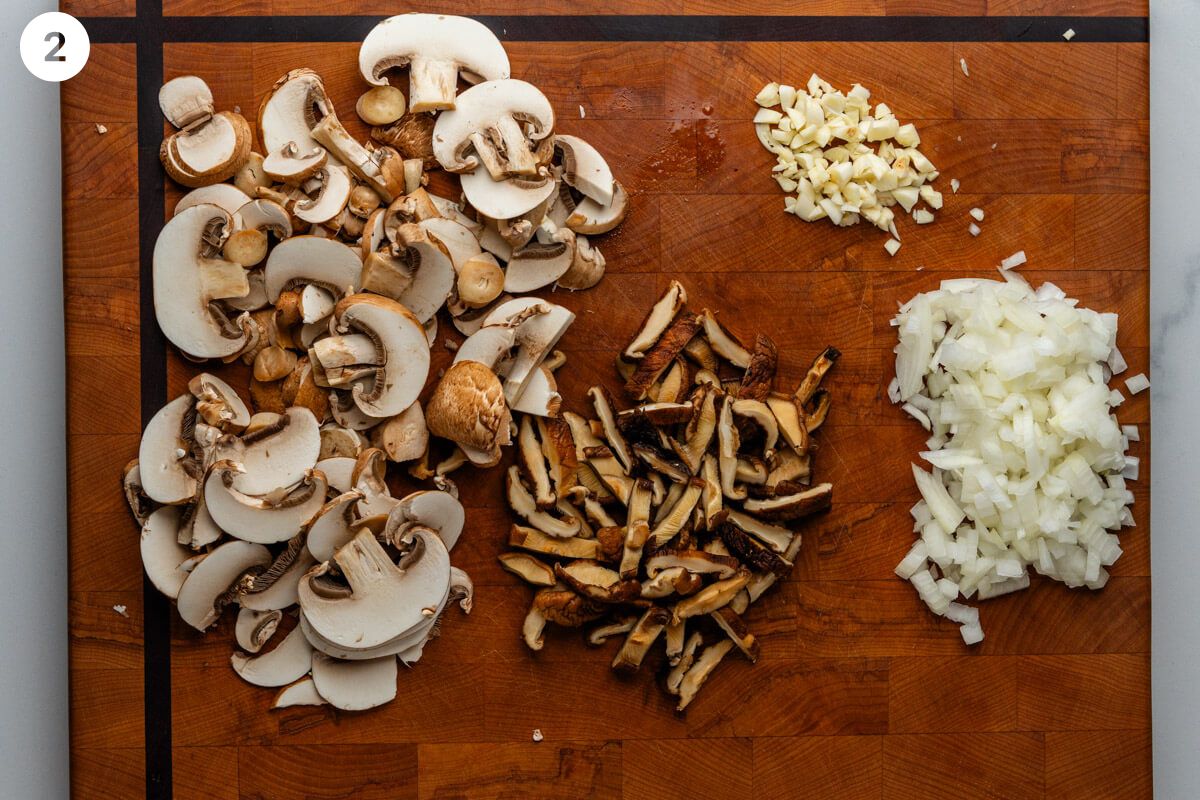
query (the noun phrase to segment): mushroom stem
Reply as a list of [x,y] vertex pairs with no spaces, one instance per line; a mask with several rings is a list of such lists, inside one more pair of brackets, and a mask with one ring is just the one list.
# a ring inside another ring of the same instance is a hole
[[458,71],[458,66],[455,62],[439,61],[415,55],[410,63],[410,112],[434,111],[444,109],[453,109],[455,105]]

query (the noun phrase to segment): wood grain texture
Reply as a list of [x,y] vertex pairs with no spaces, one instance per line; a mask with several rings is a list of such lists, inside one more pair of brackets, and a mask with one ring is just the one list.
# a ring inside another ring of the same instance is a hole
[[[170,632],[174,793],[181,800],[324,798],[591,798],[802,797],[1145,798],[1150,796],[1149,393],[1127,400],[1118,416],[1141,427],[1142,480],[1134,486],[1136,526],[1122,535],[1123,556],[1102,592],[1072,591],[1036,578],[1031,590],[980,605],[987,639],[971,650],[890,571],[912,542],[909,508],[918,497],[908,472],[925,435],[888,401],[896,304],[951,277],[987,273],[1007,255],[1024,248],[1029,281],[1053,281],[1090,308],[1121,313],[1119,344],[1134,371],[1149,372],[1147,45],[1079,41],[1068,44],[781,42],[509,42],[513,73],[542,87],[556,109],[559,129],[596,143],[633,195],[628,219],[616,233],[595,240],[608,258],[609,274],[594,291],[551,296],[577,313],[559,383],[568,405],[579,407],[595,382],[619,390],[611,358],[636,330],[647,303],[678,278],[696,308],[708,306],[743,340],[768,331],[780,346],[780,382],[794,384],[826,343],[844,351],[830,383],[835,406],[819,438],[816,472],[837,485],[833,511],[809,524],[796,570],[747,615],[763,649],[757,666],[731,655],[683,718],[654,683],[660,653],[633,679],[617,678],[606,668],[615,647],[590,648],[573,631],[549,630],[545,651],[531,655],[516,635],[529,592],[495,562],[510,519],[501,504],[502,470],[462,474],[458,481],[471,523],[454,557],[477,583],[475,611],[467,618],[453,608],[419,666],[401,671],[399,702],[361,715],[313,707],[267,711],[273,692],[246,685],[229,669],[233,615],[202,637],[175,618]],[[120,468],[136,454],[140,427],[138,215],[135,47],[99,44],[81,75],[63,86],[64,301],[67,324],[72,768],[75,798],[139,798],[145,787],[142,590],[136,530],[119,491]],[[842,86],[860,81],[922,132],[921,148],[941,169],[946,205],[933,226],[901,225],[904,247],[891,259],[875,229],[806,225],[788,215],[748,119],[752,95],[769,79],[802,84],[813,71]],[[874,0],[737,3],[697,0],[548,3],[427,1],[403,9],[498,14],[542,13],[1140,15],[1145,0],[984,0],[956,3]],[[202,74],[221,108],[238,108],[253,123],[261,96],[284,71],[306,65],[320,72],[351,133],[366,135],[351,106],[362,89],[353,44],[169,43],[163,47],[164,75]],[[165,0],[166,15],[387,14],[399,9],[374,0]],[[133,1],[67,2],[72,14],[133,14]],[[167,361],[167,392],[179,393],[198,367],[171,353]],[[445,325],[434,350],[434,369],[451,360],[440,339],[461,339]],[[972,207],[986,210],[981,237],[966,233]],[[244,367],[209,366],[236,385],[245,385]],[[166,209],[183,194],[168,185]]]

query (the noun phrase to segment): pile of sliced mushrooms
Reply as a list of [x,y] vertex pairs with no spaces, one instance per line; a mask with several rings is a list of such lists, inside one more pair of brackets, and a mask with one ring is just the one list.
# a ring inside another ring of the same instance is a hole
[[[375,707],[396,697],[397,661],[415,663],[451,599],[470,612],[472,582],[450,562],[465,516],[448,472],[464,464],[495,465],[512,439],[512,413],[551,418],[561,406],[553,372],[564,360],[554,348],[575,315],[543,299],[513,296],[553,286],[574,290],[592,287],[604,276],[605,259],[586,237],[612,230],[624,217],[628,197],[599,152],[580,138],[556,133],[552,105],[535,86],[511,78],[507,55],[494,34],[473,19],[411,13],[384,20],[360,46],[360,71],[371,87],[357,101],[356,112],[372,128],[370,142],[357,142],[340,122],[319,75],[308,69],[292,70],[277,81],[258,107],[256,153],[251,125],[236,111],[216,111],[210,88],[197,76],[178,77],[161,87],[160,108],[176,130],[163,141],[160,158],[171,179],[190,188],[159,235],[152,260],[156,317],[167,339],[190,359],[251,365],[248,399],[216,375],[201,373],[146,426],[137,459],[124,472],[125,493],[142,528],[141,551],[147,575],[191,627],[207,631],[229,606],[237,606],[235,671],[250,683],[281,688],[274,707],[326,703],[347,711]],[[429,375],[441,308],[465,339],[444,375]],[[438,488],[393,498],[386,480],[388,463],[410,462],[409,474]],[[390,82],[400,69],[408,72],[408,95]],[[424,409],[419,400],[430,381],[437,382]],[[455,188],[437,195],[429,178]]]
[[801,543],[798,522],[831,506],[832,484],[811,482],[812,435],[827,418],[831,395],[819,385],[840,354],[830,347],[818,356],[795,392],[774,391],[778,354],[772,339],[760,333],[748,349],[708,311],[688,312],[684,287],[674,281],[616,362],[626,393],[635,405],[621,410],[604,386],[590,389],[594,420],[568,411],[557,417],[521,417],[518,426],[518,463],[507,472],[507,500],[524,524],[513,524],[502,566],[538,589],[523,625],[523,638],[531,650],[542,650],[546,623],[572,627],[593,623],[587,642],[600,647],[611,637],[624,637],[611,665],[617,672],[637,672],[661,635],[665,645],[665,686],[683,712],[726,654],[735,647],[752,662],[760,647],[741,615],[792,567]]

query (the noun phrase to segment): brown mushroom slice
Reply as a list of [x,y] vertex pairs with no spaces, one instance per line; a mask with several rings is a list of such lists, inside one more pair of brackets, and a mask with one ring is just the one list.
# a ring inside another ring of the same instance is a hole
[[178,592],[177,605],[181,618],[188,624],[201,631],[209,627],[219,616],[221,609],[219,601],[244,573],[257,566],[265,566],[271,562],[270,552],[263,545],[231,540],[217,547],[192,569]]
[[498,559],[504,569],[519,577],[526,582],[534,586],[545,587],[553,586],[556,582],[554,568],[527,553],[507,552],[499,555]]
[[682,444],[672,440],[672,446],[676,453],[688,465],[693,476],[699,473],[703,459],[718,425],[718,414],[716,408],[718,390],[711,386],[705,385],[699,389],[693,401],[697,410],[687,425],[684,433],[685,439]]
[[652,579],[667,569],[682,568],[696,575],[714,575],[719,581],[735,576],[740,565],[736,558],[719,556],[700,550],[660,550],[646,561],[646,573]]
[[659,338],[655,345],[645,353],[630,378],[626,381],[625,390],[634,399],[641,400],[645,398],[649,389],[665,370],[672,366],[676,358],[690,340],[696,335],[700,325],[699,319],[694,313],[682,312]]
[[746,513],[731,508],[725,517],[726,521],[758,539],[777,553],[782,554],[786,552],[791,545],[793,538],[799,535],[785,528],[768,524]]
[[734,646],[734,642],[729,639],[725,639],[705,649],[683,676],[679,683],[678,692],[680,699],[677,705],[677,711],[684,711],[695,698],[701,688],[723,658]]
[[232,653],[231,664],[234,670],[243,680],[256,686],[269,687],[278,687],[290,684],[307,674],[311,669],[313,649],[305,637],[298,625],[275,648],[263,654],[251,657],[239,652]]
[[632,471],[633,463],[628,446],[617,425],[613,398],[606,388],[599,386],[593,386],[588,392],[603,429],[605,439],[627,474]]
[[239,647],[251,654],[258,653],[266,642],[273,636],[282,618],[282,611],[278,610],[259,611],[243,608],[238,612],[235,628],[235,639]]
[[672,668],[667,675],[665,686],[670,694],[677,695],[684,676],[693,665],[697,651],[703,643],[703,638],[701,632],[695,631],[688,637],[680,653],[677,661],[673,662]]
[[756,662],[760,651],[759,643],[754,635],[750,633],[742,617],[728,606],[712,613],[710,617],[747,658],[752,663]]
[[733,425],[732,398],[726,397],[722,403],[717,429],[718,441],[718,463],[722,492],[728,499],[741,500],[746,498],[747,492],[744,486],[738,485],[736,480],[737,456],[741,444],[737,428]]
[[778,364],[778,351],[774,341],[760,333],[756,338],[753,352],[741,380],[737,395],[740,398],[763,401],[770,392]]
[[619,573],[595,561],[578,560],[565,565],[556,563],[554,570],[556,576],[580,596],[595,602],[607,604],[637,602],[640,592],[640,586],[636,580],[622,578]]
[[638,669],[655,641],[663,631],[670,620],[670,613],[661,607],[653,606],[643,613],[629,633],[612,661],[612,667],[616,672],[631,673]]
[[769,406],[763,400],[755,399],[745,399],[740,396],[732,402],[732,411],[734,415],[751,420],[763,430],[764,439],[763,458],[770,460],[774,456],[779,436],[779,425]]
[[650,533],[649,518],[652,500],[652,486],[646,479],[637,479],[633,484],[627,504],[627,520],[623,538],[623,546],[619,565],[620,577],[627,579],[636,578],[643,550]]
[[589,600],[571,591],[550,588],[541,590],[535,596],[534,605],[547,621],[566,627],[578,627],[602,616],[605,610],[604,606]]
[[812,401],[808,404],[811,408],[806,407],[805,428],[809,434],[815,432],[824,422],[827,417],[831,404],[831,396],[827,390],[819,389],[813,396]]
[[684,484],[688,482],[691,476],[686,466],[680,461],[669,456],[657,448],[650,447],[640,444],[634,444],[631,449],[636,456],[651,469],[670,480],[675,484]]
[[664,634],[664,642],[668,663],[672,666],[676,665],[682,657],[685,643],[686,629],[686,624],[683,620],[667,625]]
[[653,600],[660,599],[679,592],[681,588],[688,588],[694,580],[697,589],[701,580],[698,576],[687,573],[682,567],[663,570],[653,577],[641,583],[641,598]]
[[701,511],[707,528],[711,529],[715,521],[723,511],[724,494],[721,488],[717,456],[710,454],[706,454],[703,459],[701,474],[704,484],[701,502]]
[[359,432],[331,422],[322,425],[320,430],[321,444],[319,459],[342,458],[356,459],[363,449],[370,446],[366,438]]
[[823,483],[801,492],[764,499],[751,498],[743,504],[745,511],[769,521],[794,520],[828,509],[832,501],[832,483]]
[[779,433],[787,444],[799,455],[803,456],[807,454],[809,443],[809,438],[802,410],[792,397],[776,393],[772,393],[764,400],[777,421]]
[[513,251],[504,271],[503,291],[514,293],[532,292],[549,285],[561,278],[571,268],[575,255],[575,242],[573,237],[568,241],[554,241],[549,243],[531,242],[520,248]]
[[250,126],[240,114],[222,111],[212,115],[164,139],[160,148],[160,161],[171,178],[182,185],[193,188],[222,182],[233,176],[248,158],[252,141]]
[[590,197],[586,197],[574,207],[564,223],[566,227],[579,234],[600,234],[610,231],[622,222],[626,214],[628,206],[628,195],[620,181],[614,181],[613,194],[610,202],[602,204]]
[[600,624],[588,631],[586,640],[589,645],[597,647],[604,645],[609,639],[615,636],[626,634],[632,630],[640,617],[634,616],[629,616],[614,621]]
[[732,577],[714,582],[693,595],[676,603],[672,610],[672,619],[677,620],[710,613],[728,604],[739,591],[744,588],[750,577],[749,570],[741,570]]
[[580,531],[580,522],[576,519],[564,520],[554,516],[538,507],[533,496],[521,481],[519,468],[514,464],[507,472],[506,496],[513,511],[535,528],[550,536],[557,538],[568,538],[576,536]]
[[737,459],[735,471],[735,479],[737,483],[753,486],[763,486],[768,478],[768,469],[765,462],[760,457],[740,455]]
[[835,347],[827,347],[815,359],[802,382],[795,393],[794,397],[801,406],[807,405],[818,389],[823,378],[834,365],[840,356],[840,352]]
[[692,403],[682,402],[654,402],[619,411],[617,419],[642,416],[655,425],[664,426],[688,423],[696,412],[696,408]]
[[687,293],[678,281],[672,280],[667,292],[651,307],[634,338],[621,354],[626,358],[633,360],[641,359],[650,348],[658,341],[687,302]]
[[765,488],[772,494],[777,493],[780,487],[799,485],[808,483],[811,470],[811,461],[807,455],[801,456],[789,449],[779,451],[775,454],[774,463],[767,477]]
[[349,711],[360,711],[383,705],[395,699],[397,692],[397,659],[391,655],[360,661],[343,661],[315,651],[312,656],[312,673],[314,686],[319,696],[336,708]]
[[246,317],[232,323],[214,301],[243,297],[249,293],[249,283],[244,269],[239,265],[218,257],[226,233],[232,230],[232,219],[228,213],[214,205],[202,204],[187,209],[170,219],[157,236],[153,257],[154,306],[159,324],[165,336],[185,353],[198,359],[227,357],[239,353],[247,344]]
[[557,499],[541,445],[535,432],[535,427],[530,416],[523,416],[520,423],[517,442],[518,446],[518,461],[522,470],[534,488],[534,496],[537,507],[544,510],[554,507],[557,503]]
[[586,539],[577,537],[567,538],[558,538],[550,536],[537,529],[514,524],[511,528],[508,542],[510,546],[519,548],[540,554],[572,559],[587,559],[600,560],[601,542],[597,539]]
[[181,519],[181,509],[175,506],[164,506],[151,513],[143,524],[140,537],[140,553],[143,566],[147,577],[159,592],[171,599],[176,599],[188,575],[183,566],[196,555],[178,541]]
[[741,561],[759,572],[769,572],[782,578],[790,572],[792,564],[755,537],[749,535],[744,529],[733,523],[725,522],[718,526],[718,532],[722,540],[732,552],[737,554]]
[[311,677],[306,677],[282,689],[277,693],[271,706],[271,710],[300,706],[318,706],[328,704],[317,691]]
[[486,81],[461,92],[453,108],[438,115],[433,134],[433,151],[442,167],[451,172],[470,172],[482,164],[493,179],[499,181],[511,176],[533,176],[539,173],[533,150],[536,143],[550,135],[554,126],[554,111],[546,96],[534,86],[524,81],[506,78]]
[[715,373],[719,368],[719,362],[716,354],[708,342],[706,337],[695,337],[685,346],[683,354],[700,368]]
[[651,533],[650,540],[654,548],[661,548],[677,536],[691,517],[693,511],[701,497],[704,487],[704,481],[699,479],[693,479],[687,483],[687,487],[666,516],[656,523]]
[[555,136],[553,143],[556,153],[561,158],[562,170],[562,179],[565,183],[602,206],[606,206],[611,202],[614,191],[614,181],[612,173],[606,161],[594,147],[579,137],[559,134]]
[[745,369],[749,367],[752,355],[734,336],[721,326],[712,312],[706,309],[701,313],[701,319],[705,335],[712,349],[721,357],[738,367]]
[[535,601],[531,606],[523,620],[522,627],[522,638],[528,648],[536,652],[544,648],[544,631],[547,619],[538,607],[535,597]]

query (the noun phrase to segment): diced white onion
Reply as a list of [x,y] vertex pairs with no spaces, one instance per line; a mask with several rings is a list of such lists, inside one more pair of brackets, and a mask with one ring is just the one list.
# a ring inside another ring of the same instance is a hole
[[1140,441],[1140,435],[1137,425],[1122,425],[1120,429],[1129,442],[1135,442]]
[[1143,373],[1139,373],[1125,380],[1125,384],[1131,394],[1135,395],[1149,388],[1151,383]]

